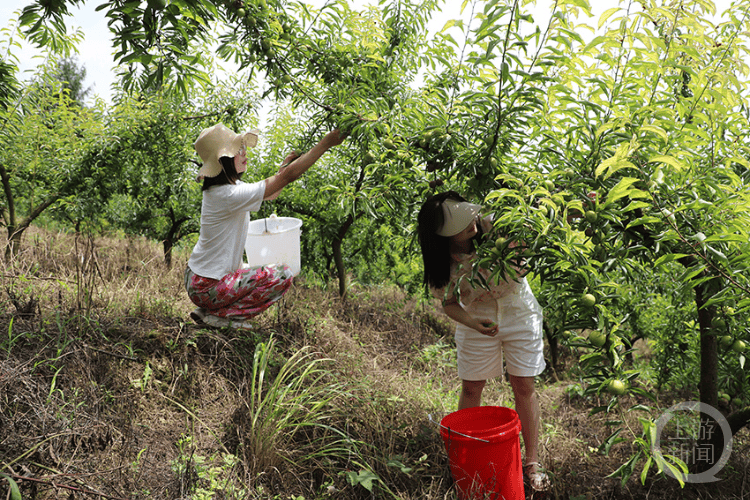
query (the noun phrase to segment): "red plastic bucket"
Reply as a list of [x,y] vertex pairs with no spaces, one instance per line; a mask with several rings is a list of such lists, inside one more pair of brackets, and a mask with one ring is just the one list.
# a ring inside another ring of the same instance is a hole
[[481,406],[459,410],[447,415],[440,421],[440,431],[447,450],[451,472],[456,485],[459,500],[525,500],[519,434],[521,430],[521,423],[516,411],[509,408],[494,406]]

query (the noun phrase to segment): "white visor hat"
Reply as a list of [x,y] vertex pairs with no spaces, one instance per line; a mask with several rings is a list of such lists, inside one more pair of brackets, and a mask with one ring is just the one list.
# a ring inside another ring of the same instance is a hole
[[466,202],[461,202],[456,200],[448,199],[441,203],[444,217],[443,224],[436,234],[440,236],[447,237],[454,236],[462,231],[476,218],[482,206]]

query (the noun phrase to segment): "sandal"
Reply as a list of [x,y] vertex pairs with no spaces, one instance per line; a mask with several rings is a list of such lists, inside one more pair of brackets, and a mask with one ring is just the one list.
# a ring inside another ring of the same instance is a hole
[[190,317],[195,323],[200,325],[204,324],[204,319],[207,313],[207,310],[203,308],[196,308],[190,313]]
[[237,319],[233,319],[206,314],[202,319],[202,324],[215,328],[226,328],[238,330],[251,330],[255,327],[249,320]]
[[203,324],[211,327],[218,328],[225,328],[231,326],[231,321],[224,317],[220,317],[208,314],[203,318]]
[[548,491],[551,486],[550,480],[543,467],[539,462],[530,462],[523,466],[523,471],[524,477],[528,479],[528,483],[532,490],[541,492]]

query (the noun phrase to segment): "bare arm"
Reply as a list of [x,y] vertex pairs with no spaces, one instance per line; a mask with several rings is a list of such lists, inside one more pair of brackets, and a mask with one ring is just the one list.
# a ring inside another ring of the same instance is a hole
[[498,327],[495,323],[488,319],[479,319],[472,316],[457,302],[455,298],[451,297],[443,302],[443,308],[445,313],[453,320],[488,336],[495,336],[498,332]]
[[[295,159],[287,167],[279,169],[279,172],[265,180],[265,193],[264,200],[271,200],[277,197],[279,193],[285,186],[294,181],[304,174],[320,157],[332,147],[339,145],[343,142],[344,137],[337,128],[324,136],[321,141],[308,151]],[[287,159],[291,157],[293,155],[288,155]]]

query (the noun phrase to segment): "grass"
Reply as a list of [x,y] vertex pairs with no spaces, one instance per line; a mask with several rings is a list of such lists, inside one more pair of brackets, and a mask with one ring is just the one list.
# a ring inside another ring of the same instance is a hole
[[[256,319],[253,332],[201,329],[187,320],[191,305],[181,285],[187,253],[177,253],[172,270],[163,268],[159,246],[136,238],[78,237],[33,229],[15,262],[4,264],[0,308],[0,475],[0,499],[17,492],[24,498],[52,499],[73,493],[77,498],[232,499],[455,499],[445,450],[434,420],[455,409],[458,391],[451,323],[429,303],[420,303],[389,287],[354,288],[343,304],[333,290],[299,281],[280,304]],[[590,408],[607,402],[580,390],[574,350],[563,350],[561,364],[537,380],[543,416],[541,457],[554,479],[554,488],[547,498],[608,499],[748,498],[748,430],[738,434],[731,459],[717,483],[679,487],[675,481],[650,472],[643,486],[635,475],[625,483],[607,477],[632,454],[634,433],[602,455],[600,447],[610,433],[610,413],[589,414]],[[494,380],[487,386],[485,403],[513,406],[509,384]],[[685,394],[660,393],[662,408],[684,399]],[[639,429],[638,412],[623,415],[631,429]]]

